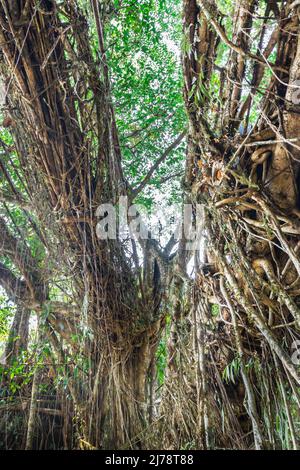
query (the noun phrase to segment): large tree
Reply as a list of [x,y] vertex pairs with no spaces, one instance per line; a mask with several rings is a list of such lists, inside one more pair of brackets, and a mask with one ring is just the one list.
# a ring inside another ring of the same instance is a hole
[[[187,0],[184,4],[184,44],[183,57],[185,102],[189,118],[189,132],[185,182],[187,197],[202,208],[202,249],[195,253],[195,279],[188,314],[184,305],[178,309],[178,331],[182,329],[183,317],[187,315],[185,323],[191,327],[194,340],[196,379],[189,372],[189,383],[196,391],[197,402],[190,400],[191,389],[182,387],[182,376],[177,380],[176,393],[166,397],[166,406],[175,410],[173,421],[181,424],[169,439],[174,443],[197,440],[195,444],[203,447],[264,448],[298,448],[299,430],[296,418],[299,414],[299,359],[295,350],[299,336],[299,129],[299,87],[300,81],[299,2],[264,2],[249,0],[240,2]],[[180,370],[190,370],[191,359],[185,353],[192,339],[191,333],[182,346]]]

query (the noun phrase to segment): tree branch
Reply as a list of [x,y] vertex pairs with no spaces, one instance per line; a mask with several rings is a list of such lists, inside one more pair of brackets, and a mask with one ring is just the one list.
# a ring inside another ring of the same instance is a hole
[[185,129],[175,140],[163,153],[156,161],[152,166],[143,180],[137,187],[132,190],[132,198],[135,198],[144,188],[147,184],[151,178],[153,174],[157,169],[159,166],[169,155],[181,142],[184,138],[186,136],[187,132]]

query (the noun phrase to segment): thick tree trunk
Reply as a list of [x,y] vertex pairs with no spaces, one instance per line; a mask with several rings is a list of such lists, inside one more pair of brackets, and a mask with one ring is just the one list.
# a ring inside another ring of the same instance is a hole
[[[177,410],[168,396],[163,409],[173,420],[177,417],[179,431],[168,436],[168,444],[176,448],[191,439],[190,422],[196,425],[195,414],[201,415],[199,446],[234,448],[297,448],[292,410],[299,411],[299,369],[291,358],[293,339],[299,336],[299,202],[299,148],[297,144],[300,128],[298,89],[299,83],[299,5],[286,1],[280,11],[274,3],[266,5],[266,23],[271,12],[276,15],[279,31],[274,31],[261,60],[266,28],[261,28],[257,55],[249,48],[254,41],[251,32],[253,16],[259,2],[234,2],[233,40],[222,24],[216,1],[188,0],[184,2],[184,33],[189,44],[183,58],[186,102],[190,125],[185,187],[193,203],[202,205],[204,217],[201,239],[206,251],[206,259],[199,260],[197,252],[195,258],[196,274],[191,299],[192,308],[187,312],[185,326],[173,324],[178,345],[184,345],[177,351],[184,377],[173,384],[172,394],[179,397]],[[268,84],[254,123],[248,124],[253,102],[263,76]],[[282,439],[276,426],[279,406],[284,410],[290,429],[288,439]],[[218,67],[218,41],[211,40],[215,34],[229,47],[226,66]],[[242,91],[247,82],[245,72],[253,59],[252,93],[242,103]],[[187,357],[185,349],[193,347],[185,339],[185,328],[190,327],[194,334],[193,359]],[[213,66],[219,78],[221,100],[215,104],[218,98],[210,82]],[[272,71],[271,78],[266,72],[268,57],[276,44],[276,62],[268,65]],[[183,380],[188,386],[184,392],[181,387]],[[241,128],[241,116],[248,116]],[[205,41],[209,30],[211,41]]]

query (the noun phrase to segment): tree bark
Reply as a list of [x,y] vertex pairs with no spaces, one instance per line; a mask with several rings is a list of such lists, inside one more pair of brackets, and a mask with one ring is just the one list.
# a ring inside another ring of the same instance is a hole
[[8,365],[12,363],[22,352],[27,350],[29,329],[30,310],[20,305],[17,305],[16,310],[11,328],[9,334],[5,350],[5,363]]

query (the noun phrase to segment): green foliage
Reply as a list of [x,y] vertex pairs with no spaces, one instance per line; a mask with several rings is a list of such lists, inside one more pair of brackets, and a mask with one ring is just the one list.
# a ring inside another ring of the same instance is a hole
[[196,442],[197,441],[193,440],[189,442],[186,442],[184,446],[183,446],[181,450],[186,450],[184,451],[192,450],[196,450],[197,448]]

